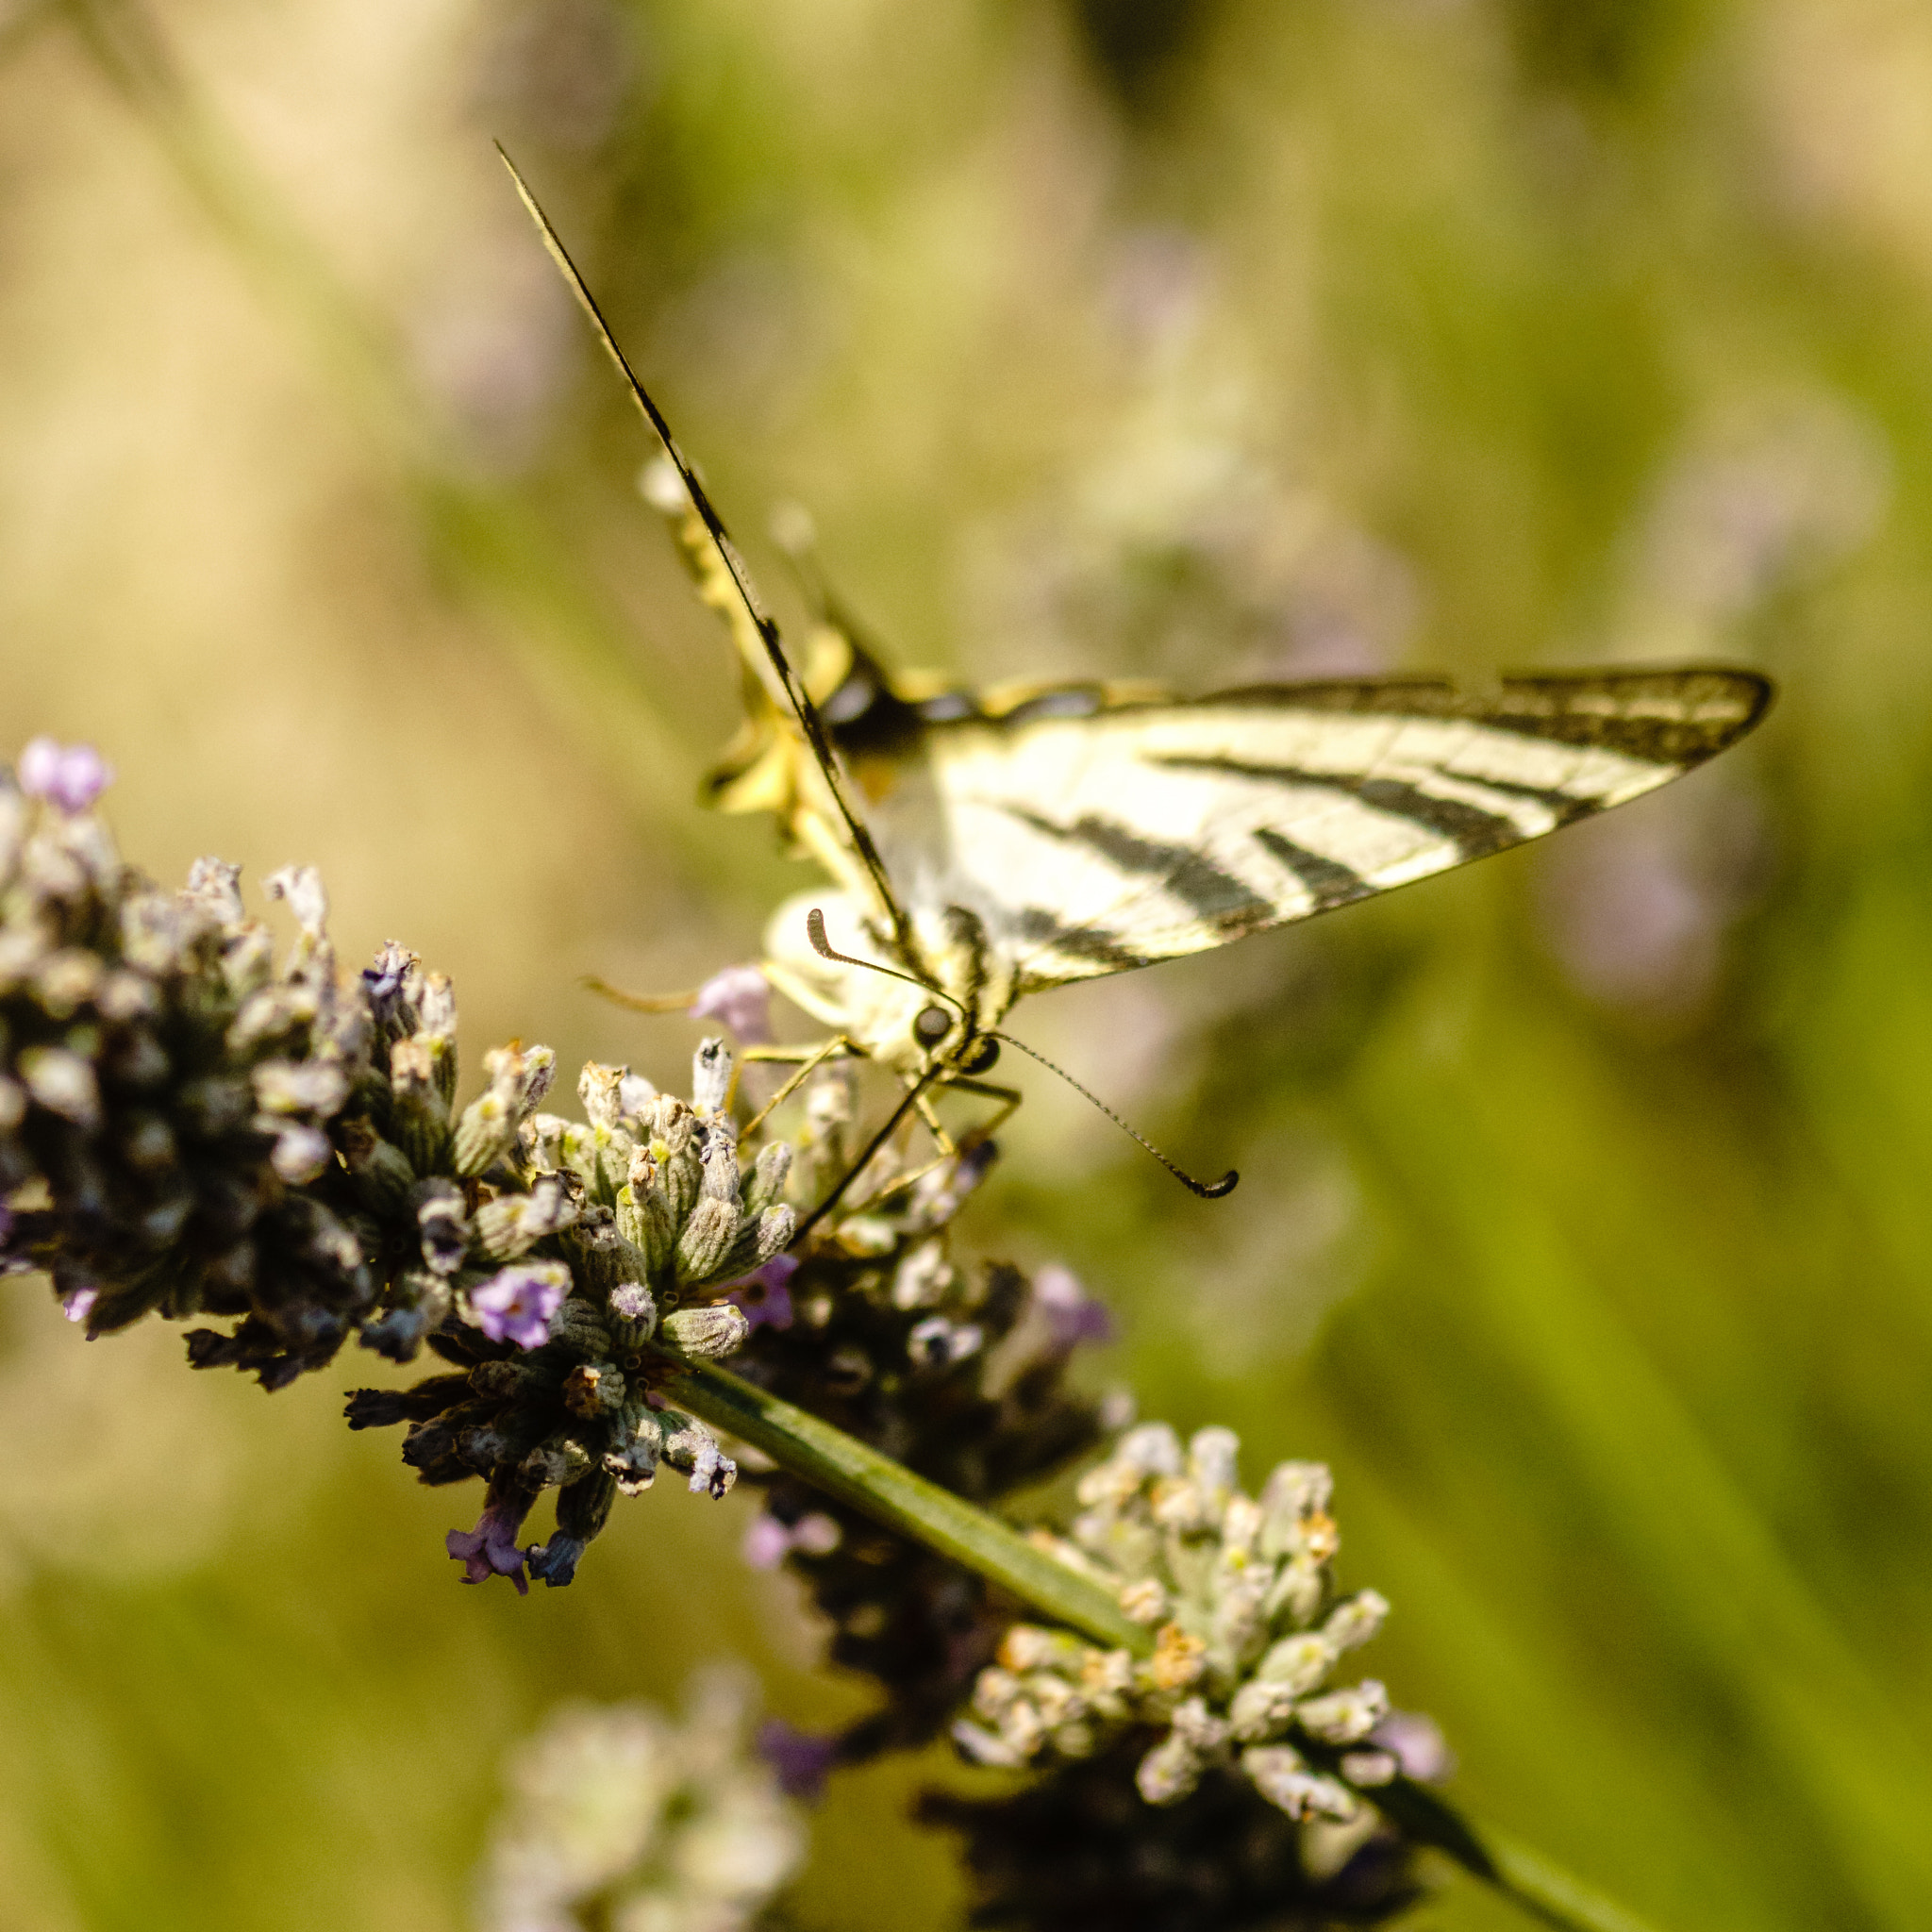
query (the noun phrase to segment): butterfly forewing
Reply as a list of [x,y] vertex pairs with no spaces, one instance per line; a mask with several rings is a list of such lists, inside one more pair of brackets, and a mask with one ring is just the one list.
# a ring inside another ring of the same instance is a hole
[[1062,717],[1042,698],[1001,718],[980,714],[932,724],[870,809],[890,871],[912,910],[965,905],[984,922],[1012,995],[1217,946],[1512,846],[1656,788],[1713,755],[1752,726],[1769,700],[1769,683],[1748,672],[1700,670],[1579,673],[1507,680],[1486,695],[1420,679],[1261,687],[1188,702],[1138,703]]

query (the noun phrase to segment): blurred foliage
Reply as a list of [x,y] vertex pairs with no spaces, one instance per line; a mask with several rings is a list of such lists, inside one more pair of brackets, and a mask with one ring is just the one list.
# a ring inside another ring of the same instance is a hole
[[[1190,685],[1347,668],[1729,655],[1773,669],[1787,695],[1757,741],[1684,786],[1542,847],[1225,954],[1043,999],[1018,1024],[1196,1166],[1244,1170],[1229,1204],[1196,1204],[1041,1075],[976,1216],[984,1245],[1068,1259],[1124,1317],[1114,1362],[1150,1414],[1241,1428],[1251,1458],[1329,1457],[1358,1563],[1397,1607],[1377,1662],[1400,1698],[1444,1721],[1471,1802],[1677,1928],[1912,1927],[1932,1897],[1932,1409],[1923,1398],[1932,1319],[1932,15],[1909,0],[1012,0],[423,1],[384,8],[170,0],[144,30],[115,0],[0,6],[0,742],[49,729],[108,749],[124,846],[165,878],[199,851],[325,867],[345,950],[395,933],[455,974],[470,1040],[524,1035],[675,1078],[691,1031],[597,1007],[579,974],[667,989],[750,951],[785,874],[756,826],[700,820],[691,786],[736,703],[726,656],[631,491],[640,432],[554,285],[487,143],[517,151],[775,592],[765,508],[808,502],[837,579],[898,658],[991,675],[1133,670]],[[559,1696],[670,1698],[691,1662],[741,1650],[798,1723],[853,1710],[854,1690],[813,1676],[798,1606],[735,1560],[741,1507],[641,1507],[570,1592],[460,1591],[440,1547],[452,1514],[336,1422],[325,1385],[275,1395],[185,1375],[166,1337],[82,1344],[29,1286],[6,1309],[0,1526],[0,1922],[30,1931],[460,1925],[504,1751]],[[934,1759],[835,1787],[794,1908],[799,1926],[941,1925],[958,1911],[946,1847],[892,1823]],[[1424,1917],[1441,1928],[1508,1924],[1498,1904],[1454,1885]]]

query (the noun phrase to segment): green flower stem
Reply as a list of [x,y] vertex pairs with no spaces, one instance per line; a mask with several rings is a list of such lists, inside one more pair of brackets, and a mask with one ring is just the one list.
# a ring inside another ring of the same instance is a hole
[[1107,1646],[1151,1655],[1154,1633],[1125,1618],[1111,1591],[1037,1547],[1009,1526],[843,1432],[710,1363],[676,1357],[681,1374],[666,1391],[669,1397],[706,1422],[765,1452],[784,1468],[899,1534],[908,1537],[991,1580],[1033,1607]]
[[[677,1371],[664,1392],[692,1414],[765,1453],[783,1468],[897,1533],[914,1540],[989,1579],[1044,1615],[1106,1645],[1145,1656],[1153,1650],[1153,1632],[1126,1619],[1108,1590],[1061,1562],[1005,1524],[803,1409],[783,1401],[713,1364],[663,1352]],[[1406,1779],[1362,1795],[1418,1842],[1435,1848],[1545,1924],[1569,1932],[1652,1932],[1647,1924],[1508,1835],[1477,1826],[1434,1791]]]

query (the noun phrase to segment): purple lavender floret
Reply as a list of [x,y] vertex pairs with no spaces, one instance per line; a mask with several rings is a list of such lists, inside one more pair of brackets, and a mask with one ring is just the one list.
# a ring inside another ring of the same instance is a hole
[[838,1735],[807,1732],[781,1719],[773,1718],[761,1724],[756,1739],[758,1754],[773,1768],[786,1795],[811,1805],[821,1798],[827,1776],[837,1760],[840,1743]]
[[1059,1264],[1046,1264],[1034,1274],[1034,1299],[1047,1316],[1057,1342],[1068,1349],[1085,1341],[1102,1344],[1113,1339],[1114,1325],[1109,1310],[1102,1303],[1088,1296],[1073,1273]]
[[549,1339],[551,1323],[565,1296],[566,1273],[555,1264],[525,1264],[508,1267],[489,1281],[471,1291],[470,1299],[478,1327],[493,1341],[508,1341],[525,1350],[537,1348]]
[[797,1257],[789,1253],[777,1255],[730,1286],[724,1297],[743,1311],[753,1331],[765,1324],[781,1331],[791,1327],[795,1315],[789,1286],[801,1264]]
[[372,967],[363,969],[360,975],[366,998],[373,1017],[379,1026],[388,1027],[396,1021],[408,970],[415,961],[415,956],[392,940],[384,945]]
[[702,986],[688,1011],[692,1018],[714,1019],[723,1024],[741,1044],[766,1044],[773,1040],[770,1013],[771,989],[762,973],[756,966],[737,965],[721,970]]
[[763,1572],[775,1570],[791,1549],[792,1542],[790,1526],[768,1513],[760,1513],[746,1530],[741,1548],[742,1559],[750,1569]]
[[574,1579],[578,1563],[588,1545],[588,1539],[568,1535],[560,1530],[554,1532],[545,1545],[531,1545],[526,1554],[529,1574],[553,1588],[568,1586]]
[[1405,1775],[1419,1782],[1431,1783],[1445,1781],[1455,1768],[1455,1759],[1440,1727],[1426,1714],[1397,1709],[1390,1712],[1369,1735],[1369,1741],[1394,1755]]
[[492,1481],[475,1529],[469,1532],[451,1530],[445,1540],[449,1557],[465,1564],[465,1584],[480,1584],[495,1574],[509,1576],[520,1595],[527,1595],[528,1586],[524,1574],[525,1556],[516,1540],[535,1497],[521,1485],[500,1487]]
[[65,747],[50,737],[42,736],[30,741],[21,753],[16,765],[16,778],[23,792],[48,801],[69,815],[86,811],[112,780],[113,771],[93,747],[83,742]]

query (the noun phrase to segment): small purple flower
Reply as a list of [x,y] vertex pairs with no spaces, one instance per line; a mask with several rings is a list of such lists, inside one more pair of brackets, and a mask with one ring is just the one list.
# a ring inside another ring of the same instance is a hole
[[587,1539],[569,1535],[560,1529],[554,1532],[546,1544],[530,1546],[527,1556],[530,1575],[542,1579],[548,1588],[565,1587],[572,1583],[581,1557],[588,1546]]
[[755,966],[741,965],[724,968],[703,985],[689,1009],[690,1017],[720,1021],[741,1044],[769,1043],[773,1039],[770,1012],[771,989],[762,973]]
[[493,1482],[486,1498],[486,1506],[475,1530],[466,1532],[453,1530],[446,1535],[446,1548],[450,1557],[465,1564],[465,1584],[480,1584],[495,1574],[509,1576],[521,1596],[527,1593],[528,1586],[524,1574],[525,1556],[516,1540],[534,1499],[528,1491],[517,1486],[499,1490]]
[[761,1512],[746,1530],[741,1545],[741,1557],[748,1567],[759,1571],[770,1571],[777,1568],[791,1547],[791,1527],[773,1516]]
[[1103,1343],[1112,1340],[1114,1331],[1111,1315],[1103,1304],[1087,1296],[1076,1277],[1061,1264],[1050,1263],[1037,1271],[1033,1284],[1034,1300],[1046,1315],[1057,1341],[1068,1349],[1083,1341]]
[[550,1324],[565,1296],[570,1283],[569,1270],[560,1263],[522,1263],[506,1269],[470,1292],[470,1300],[478,1326],[492,1340],[508,1340],[526,1351],[540,1346],[549,1339]]
[[33,739],[21,752],[15,773],[21,790],[28,795],[44,799],[69,814],[88,810],[113,777],[112,770],[92,747],[84,743],[65,747],[50,737],[43,736]]
[[827,1774],[837,1761],[841,1739],[835,1734],[816,1734],[804,1731],[781,1719],[773,1718],[761,1724],[757,1736],[757,1751],[776,1774],[781,1788],[788,1796],[811,1805],[821,1798]]
[[800,1265],[797,1256],[780,1253],[727,1288],[724,1298],[743,1311],[753,1331],[765,1324],[781,1331],[791,1327],[795,1318],[789,1283]]
[[843,1533],[836,1519],[821,1511],[810,1511],[791,1524],[769,1513],[761,1513],[748,1528],[740,1551],[748,1567],[763,1571],[774,1569],[794,1550],[809,1557],[826,1557],[839,1547]]
[[61,1305],[64,1317],[71,1323],[81,1323],[87,1320],[98,1297],[99,1289],[90,1287],[71,1290],[61,1297]]
[[399,1010],[403,991],[409,969],[416,963],[416,957],[396,941],[391,941],[384,944],[372,966],[362,970],[360,977],[373,1016],[379,1025],[388,1025],[401,1018]]
[[1369,1733],[1369,1740],[1394,1756],[1404,1774],[1419,1782],[1431,1783],[1444,1781],[1454,1770],[1456,1760],[1440,1727],[1426,1714],[1393,1709]]

